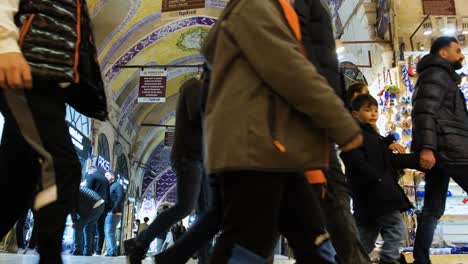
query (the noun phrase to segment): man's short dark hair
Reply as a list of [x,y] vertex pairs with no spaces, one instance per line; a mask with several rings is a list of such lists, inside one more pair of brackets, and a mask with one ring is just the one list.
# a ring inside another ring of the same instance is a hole
[[459,43],[456,38],[452,37],[444,36],[445,37],[440,37],[436,39],[433,43],[431,47],[430,53],[434,55],[438,54],[441,49],[445,48],[450,46],[452,42]]
[[354,111],[358,111],[364,107],[367,107],[374,106],[378,107],[378,103],[376,99],[372,96],[368,94],[360,94],[362,95],[358,95],[351,103],[351,109]]
[[115,177],[116,177],[116,175],[115,171],[111,170],[107,171],[108,173]]
[[368,86],[366,83],[362,82],[354,82],[348,87],[347,92],[347,99],[349,100],[348,102],[352,100],[355,93],[362,93],[362,91],[364,88],[364,87]]
[[144,222],[148,222],[149,220],[148,216],[147,218],[146,216],[144,219]]

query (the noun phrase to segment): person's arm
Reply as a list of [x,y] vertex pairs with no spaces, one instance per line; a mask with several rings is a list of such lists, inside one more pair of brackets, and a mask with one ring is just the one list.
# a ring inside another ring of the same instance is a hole
[[[189,119],[193,122],[201,122],[201,88],[202,87],[199,86],[195,87],[185,87],[183,98],[188,114]],[[198,83],[201,85],[201,82]]]
[[[229,19],[223,22],[225,28],[240,48],[243,55],[254,70],[269,87],[298,111],[308,116],[313,124],[319,128],[324,129],[331,140],[342,146],[348,144],[360,134],[360,130],[353,118],[345,108],[343,103],[329,85],[325,78],[320,75],[314,67],[301,52],[301,47],[285,20],[277,18],[284,15],[278,9],[268,9],[262,1],[251,1],[248,5],[238,12],[230,14]],[[255,20],[247,15],[255,13]],[[242,12],[250,8],[249,12]]]
[[391,157],[391,161],[393,168],[398,169],[412,169],[422,171],[424,170],[420,167],[418,154],[414,153],[408,154],[393,154],[392,152]]
[[86,178],[86,187],[91,189],[94,190],[95,190],[96,177],[92,174],[88,174]]
[[440,72],[443,70],[436,68],[425,70],[418,81],[417,88],[413,96],[413,110],[412,115],[414,132],[419,142],[420,148],[435,151],[437,150],[436,116],[440,110],[442,101],[444,98],[447,84],[445,82],[443,77]]
[[19,31],[14,22],[14,17],[18,10],[20,0],[2,0],[0,3],[0,87],[7,88],[18,88],[16,89],[32,88],[32,77],[30,67],[21,53],[18,43],[19,35]]
[[113,204],[112,213],[116,213],[116,212],[121,210],[122,209],[118,207],[121,207],[124,199],[124,192],[123,188],[119,183],[118,185],[115,189],[116,193],[116,199]]
[[347,171],[349,168],[353,168],[353,173],[359,174],[362,179],[356,179],[358,182],[363,180],[371,182],[377,182],[381,181],[378,176],[382,174],[371,165],[365,158],[364,152],[363,152],[362,148],[358,148],[349,152],[342,152],[340,155],[345,165]]

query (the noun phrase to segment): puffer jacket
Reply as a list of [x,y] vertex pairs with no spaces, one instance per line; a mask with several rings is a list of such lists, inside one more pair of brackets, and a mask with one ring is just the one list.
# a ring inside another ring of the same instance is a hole
[[461,78],[455,71],[451,65],[438,55],[427,55],[418,63],[417,68],[419,77],[412,100],[413,104],[412,118],[413,122],[413,138],[412,147],[413,151],[418,152],[424,149],[429,149],[434,151],[439,162],[447,164],[458,164],[468,165],[468,113],[464,96],[459,87]]
[[19,10],[16,16],[16,25],[20,28],[19,45],[24,56],[30,65],[34,80],[70,84],[66,90],[66,102],[84,115],[101,120],[106,120],[108,114],[104,86],[97,60],[90,20],[87,9],[86,0],[20,0]]
[[306,51],[309,61],[316,66],[319,73],[326,78],[330,85],[341,99],[345,101],[346,99],[345,87],[342,73],[340,71],[336,50],[335,38],[333,32],[332,19],[330,11],[323,0],[295,0],[294,6],[300,20],[302,37],[302,41]]
[[72,210],[71,215],[73,222],[75,222],[78,218],[78,214],[80,217],[89,215],[93,209],[97,208],[96,205],[103,204],[105,203],[104,199],[97,193],[91,189],[87,187],[83,186],[81,186],[79,191],[79,195],[78,206],[76,210]]

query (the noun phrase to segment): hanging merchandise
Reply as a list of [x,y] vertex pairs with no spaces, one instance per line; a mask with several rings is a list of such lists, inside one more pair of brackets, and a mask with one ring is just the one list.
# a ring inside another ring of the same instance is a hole
[[409,76],[414,77],[418,76],[417,75],[417,70],[416,66],[412,65],[413,66],[410,66],[408,70]]

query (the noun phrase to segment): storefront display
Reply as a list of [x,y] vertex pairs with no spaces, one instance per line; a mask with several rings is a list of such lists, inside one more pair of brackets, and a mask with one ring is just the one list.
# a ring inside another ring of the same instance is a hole
[[[412,137],[411,102],[417,77],[415,70],[416,61],[411,61],[408,63],[400,63],[397,68],[385,70],[379,78],[379,86],[383,87],[377,95],[380,111],[380,118],[378,126],[382,135],[393,135],[396,141],[407,148],[410,151]],[[468,194],[459,187],[453,180],[448,187],[445,216],[441,220],[434,238],[434,246],[442,247],[447,242],[459,244],[464,244],[468,243],[468,223]],[[405,221],[408,229],[407,236],[408,234],[407,246],[412,246],[415,238],[417,223],[417,215],[423,206],[425,192],[424,191],[425,182],[423,173],[417,171],[407,170],[401,180],[401,183],[406,193],[416,208],[405,213]],[[468,101],[468,84],[465,79],[461,86],[461,90],[466,96]]]

